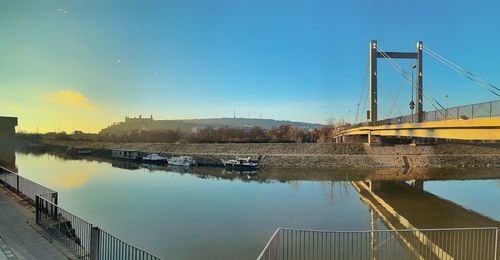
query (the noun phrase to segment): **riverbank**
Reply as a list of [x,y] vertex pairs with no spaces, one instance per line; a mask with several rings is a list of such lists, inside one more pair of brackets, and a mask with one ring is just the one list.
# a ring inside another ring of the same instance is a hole
[[83,149],[89,149],[102,156],[110,156],[110,151],[114,149],[125,149],[136,150],[146,153],[157,153],[165,155],[188,155],[194,157],[197,161],[207,165],[219,165],[221,159],[228,159],[237,156],[248,156],[254,159],[260,159],[262,166],[279,167],[320,168],[346,168],[350,167],[363,168],[393,168],[416,167],[441,168],[465,167],[500,168],[500,145],[496,144],[485,145],[471,144],[441,144],[429,146],[412,146],[406,145],[384,146],[370,146],[363,144],[327,144],[307,143],[303,144],[289,143],[237,143],[183,144],[159,143],[122,143],[100,142],[45,140],[43,144],[63,148],[70,146]]

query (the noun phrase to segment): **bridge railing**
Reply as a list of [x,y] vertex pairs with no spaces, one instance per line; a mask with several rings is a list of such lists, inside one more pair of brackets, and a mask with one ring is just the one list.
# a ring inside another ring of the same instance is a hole
[[499,260],[499,237],[500,229],[496,227],[482,228],[429,229],[360,231],[325,231],[282,228],[277,229],[257,259],[261,260],[302,259],[484,259]]
[[[495,101],[454,107],[443,109],[424,112],[424,122],[440,121],[445,120],[465,120],[483,118],[487,118],[500,117],[500,99]],[[376,125],[390,125],[417,122],[417,114],[412,115],[407,115],[393,118],[383,119],[376,122]],[[337,131],[341,131],[350,128],[355,128],[365,126],[370,126],[369,121],[360,123],[341,128]]]
[[500,100],[488,102],[474,104],[450,108],[425,112],[424,117],[424,121],[430,121],[453,120],[464,120],[481,118],[485,118],[500,117]]

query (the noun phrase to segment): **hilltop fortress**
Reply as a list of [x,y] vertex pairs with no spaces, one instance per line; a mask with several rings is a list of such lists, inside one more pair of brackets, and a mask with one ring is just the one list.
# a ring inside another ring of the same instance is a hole
[[160,120],[155,120],[152,115],[149,117],[143,117],[140,115],[137,117],[132,117],[126,116],[124,122],[118,122],[101,130],[101,133],[106,134],[121,134],[128,133],[139,130],[145,131],[148,130],[159,130],[164,129],[175,130],[179,129],[185,131],[193,131],[193,129],[200,129],[208,127],[218,128],[222,127],[241,128],[251,128],[257,126],[268,130],[281,125],[289,125],[293,127],[305,129],[312,129],[325,127],[326,125],[301,122],[269,119],[245,118],[220,118],[198,119]]

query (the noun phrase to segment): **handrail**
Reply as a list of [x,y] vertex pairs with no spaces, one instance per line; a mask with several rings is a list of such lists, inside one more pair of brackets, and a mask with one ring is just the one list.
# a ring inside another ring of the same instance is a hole
[[[59,206],[50,201],[42,197],[37,195],[36,212],[37,212],[36,219],[37,224],[50,230],[57,232],[62,241],[68,245],[77,256],[81,257],[85,257],[89,256],[91,260],[94,259],[107,259],[107,255],[116,256],[127,256],[127,259],[138,259],[159,260],[161,258],[128,243],[95,226],[79,217],[63,209]],[[72,236],[67,240],[68,233]],[[61,230],[61,223],[65,223],[62,228]]]
[[500,256],[498,255],[500,227],[471,227],[386,230],[337,231],[287,228],[278,227],[256,259],[258,260],[305,259],[373,259],[377,258],[384,259],[458,259],[488,259],[497,260]]
[[285,228],[278,227],[280,228],[277,228],[271,237],[266,244],[264,248],[261,252],[257,258],[257,259],[261,259],[264,255],[266,251],[267,247],[268,249],[270,245],[279,231],[283,230]]
[[[470,112],[471,118],[469,119],[480,118],[485,118],[500,117],[500,100],[493,101],[485,102],[460,106],[450,107],[447,108],[428,111],[424,111],[424,116],[426,117],[422,121],[427,122],[449,120],[463,120],[460,114],[460,110],[462,110],[470,108],[472,110],[468,111],[466,110],[464,114]],[[395,124],[406,123],[411,123],[412,114],[402,116],[378,120],[375,125]],[[351,125],[344,127],[343,130],[360,127],[361,126],[370,126],[370,122],[363,122]],[[489,105],[488,109],[489,111],[486,115],[482,114],[477,115],[477,109],[485,105]],[[450,111],[456,112],[452,117],[448,117]],[[440,113],[441,117],[436,117],[437,113]],[[434,117],[430,119],[428,115],[434,115]],[[416,120],[416,114],[414,114],[414,120]],[[476,114],[473,112],[476,111]]]
[[455,228],[432,228],[416,229],[418,228],[410,229],[387,230],[380,229],[372,230],[351,230],[353,231],[345,230],[334,230],[336,231],[328,230],[321,230],[307,229],[303,229],[285,228],[281,227],[277,229],[286,230],[302,231],[311,232],[324,232],[329,233],[327,232],[336,233],[360,233],[383,232],[392,231],[403,232],[426,231],[449,231],[472,230],[485,230],[500,229],[500,227],[469,227],[461,228],[463,227]]
[[[117,256],[127,256],[127,259],[136,259],[159,260],[161,258],[121,240],[99,228],[94,226],[85,220],[65,210],[58,205],[58,193],[49,188],[34,182],[15,173],[10,170],[0,166],[0,181],[20,195],[27,197],[31,203],[35,205],[35,219],[37,224],[44,228],[48,229],[50,234],[57,235],[57,238],[67,245],[69,250],[77,256],[82,258],[94,260],[101,259],[106,259],[106,255]],[[101,239],[111,244],[114,246],[107,246]],[[114,245],[119,244],[119,246]]]

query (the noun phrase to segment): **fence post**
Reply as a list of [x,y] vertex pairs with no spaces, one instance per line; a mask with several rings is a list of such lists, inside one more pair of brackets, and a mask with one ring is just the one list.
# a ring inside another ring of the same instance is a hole
[[493,101],[491,102],[490,103],[490,107],[489,105],[490,110],[489,113],[490,111],[489,115],[490,119],[492,116],[493,110],[492,112],[493,108],[492,110],[493,105]]
[[52,196],[52,201],[55,206],[54,207],[54,214],[57,218],[58,212],[58,194],[59,193],[55,192],[51,194]]
[[37,194],[35,198],[36,214],[36,223],[39,224],[41,223],[41,219],[40,202],[40,198]]
[[90,260],[97,260],[99,259],[100,243],[100,229],[97,227],[93,227],[91,228],[90,247]]
[[498,238],[500,231],[500,229],[498,229],[496,230],[495,241],[494,256],[494,260],[497,260],[498,252]]

